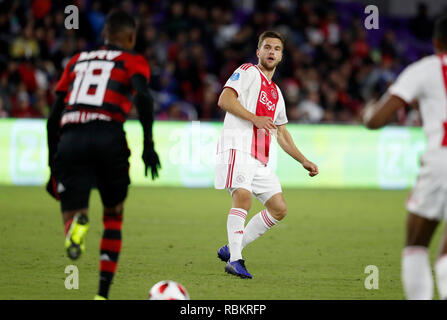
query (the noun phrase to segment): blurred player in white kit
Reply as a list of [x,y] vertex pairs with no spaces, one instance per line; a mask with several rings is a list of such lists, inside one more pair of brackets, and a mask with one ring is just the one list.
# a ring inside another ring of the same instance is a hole
[[[429,257],[429,252],[428,248],[433,234],[440,221],[447,219],[447,14],[436,20],[433,39],[435,54],[423,58],[409,65],[400,75],[379,102],[370,104],[365,110],[364,121],[368,128],[375,129],[384,126],[396,111],[413,101],[418,101],[427,143],[427,148],[421,159],[421,167],[417,180],[407,201],[406,206],[408,213],[405,247],[402,253],[402,278],[405,295],[409,300],[427,300],[433,298],[434,290],[434,284]],[[437,259],[434,266],[437,288],[441,299],[447,299],[447,232],[445,232]]]

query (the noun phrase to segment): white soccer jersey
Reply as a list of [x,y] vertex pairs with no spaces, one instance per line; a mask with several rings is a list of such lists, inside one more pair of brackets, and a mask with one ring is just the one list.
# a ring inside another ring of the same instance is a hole
[[424,58],[408,66],[400,75],[396,81],[389,89],[390,94],[398,96],[408,103],[414,100],[418,101],[422,118],[423,128],[427,141],[427,149],[421,160],[422,165],[417,180],[407,201],[406,206],[408,211],[426,218],[438,220],[447,219],[447,54],[445,55],[432,55]]
[[427,139],[427,149],[423,160],[434,160],[438,157],[444,157],[443,161],[447,166],[447,138],[446,134],[447,122],[447,55],[431,55],[409,65],[399,76],[396,81],[389,89],[390,94],[398,96],[408,103],[414,100],[418,100],[423,124],[423,130]]
[[[280,89],[274,82],[270,81],[258,67],[248,63],[239,67],[227,81],[224,88],[231,88],[237,93],[239,102],[249,111],[259,116],[270,116],[276,125],[282,125],[288,122],[286,113],[284,100]],[[232,149],[240,150],[251,154],[265,164],[268,162],[271,133],[267,131],[258,129],[249,121],[245,120],[227,112],[224,121],[223,129],[218,142],[217,153]]]

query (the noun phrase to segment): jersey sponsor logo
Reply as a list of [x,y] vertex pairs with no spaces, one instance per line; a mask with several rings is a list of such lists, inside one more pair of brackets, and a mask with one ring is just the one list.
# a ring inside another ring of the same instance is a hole
[[72,112],[68,112],[66,113],[61,117],[60,124],[61,127],[69,123],[86,123],[92,121],[99,120],[106,121],[110,121],[113,119],[109,116],[101,113],[92,112],[80,111],[74,111]]
[[[258,69],[262,81],[261,83],[262,85],[259,94],[256,109],[256,115],[261,116],[267,116],[274,120],[275,113],[278,100],[278,93],[273,82],[267,85],[267,80],[259,68]],[[268,161],[271,138],[269,130],[259,129],[255,126],[253,126],[253,130],[251,154],[257,159],[266,165]],[[275,93],[273,96],[273,90]]]
[[[273,102],[269,100],[266,92],[265,91],[261,91],[260,96],[260,102],[265,105],[266,105],[267,109],[270,111],[274,110],[276,106]],[[273,90],[272,91],[273,93]]]
[[235,72],[230,78],[231,81],[235,81],[239,80],[240,76],[241,75],[237,72]]

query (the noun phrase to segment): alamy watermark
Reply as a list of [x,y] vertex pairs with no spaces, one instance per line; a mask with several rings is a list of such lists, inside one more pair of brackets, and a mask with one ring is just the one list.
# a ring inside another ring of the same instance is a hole
[[68,275],[65,279],[64,284],[66,289],[69,290],[75,289],[75,290],[79,289],[79,271],[76,265],[67,265],[65,269],[65,274],[69,274]]
[[379,289],[379,270],[377,266],[373,265],[369,265],[365,267],[364,272],[364,273],[369,275],[365,278],[364,284],[366,290],[376,289],[375,290]]
[[379,29],[379,10],[377,6],[373,5],[369,5],[365,7],[364,13],[369,15],[365,18],[364,23],[364,27],[368,30],[375,29]]
[[[365,7],[364,12],[367,15],[364,21],[364,27],[368,30],[375,29],[379,29],[379,10],[377,6],[373,5],[369,5]],[[66,29],[79,29],[79,10],[77,6],[73,5],[69,5],[65,7],[64,12],[67,15],[65,19],[64,24]]]
[[67,15],[64,22],[64,25],[66,29],[79,29],[79,10],[77,6],[73,5],[69,5],[65,7],[64,12]]

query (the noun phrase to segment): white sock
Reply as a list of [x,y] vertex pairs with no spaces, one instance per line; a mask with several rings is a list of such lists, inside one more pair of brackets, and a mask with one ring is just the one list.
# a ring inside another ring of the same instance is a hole
[[440,300],[447,300],[447,254],[445,254],[438,258],[438,259],[435,265],[436,281],[437,286]]
[[405,295],[408,300],[431,300],[433,297],[433,287],[434,287],[432,274],[429,260],[428,249],[422,246],[408,246],[404,248],[402,256],[402,278]]
[[228,239],[230,255],[230,263],[237,260],[242,259],[242,253],[241,255],[242,248],[241,246],[244,233],[244,228],[245,220],[247,215],[247,211],[243,209],[239,208],[231,208],[228,215],[227,220],[227,227]]
[[244,234],[242,242],[242,248],[245,248],[247,245],[255,240],[265,233],[268,230],[279,222],[279,221],[273,218],[270,214],[267,209],[265,209],[255,215],[248,223],[244,231]]

